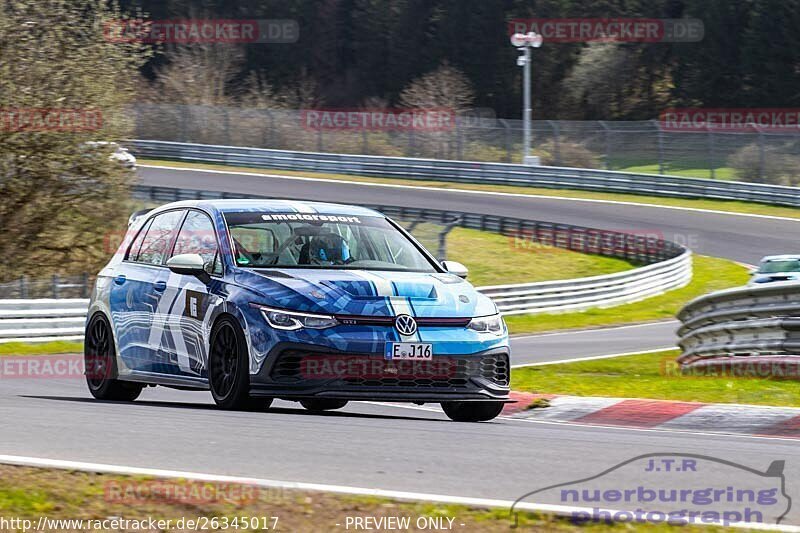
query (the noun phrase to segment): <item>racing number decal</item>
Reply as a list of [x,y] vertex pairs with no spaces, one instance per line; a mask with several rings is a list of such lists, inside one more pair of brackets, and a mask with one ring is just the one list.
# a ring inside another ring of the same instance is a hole
[[185,290],[185,303],[183,316],[201,321],[204,319],[207,307],[206,299],[208,294],[190,290]]

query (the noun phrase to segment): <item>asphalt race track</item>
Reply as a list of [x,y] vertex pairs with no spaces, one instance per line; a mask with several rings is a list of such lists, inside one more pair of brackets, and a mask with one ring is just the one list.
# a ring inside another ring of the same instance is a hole
[[[0,454],[266,478],[272,479],[511,500],[544,486],[595,475],[621,462],[643,454],[677,452],[711,455],[764,471],[773,460],[786,460],[786,491],[797,501],[800,491],[800,448],[796,440],[558,424],[501,417],[490,423],[470,424],[450,422],[436,409],[365,403],[348,405],[343,411],[321,415],[309,414],[293,403],[277,402],[265,413],[222,412],[212,407],[209,393],[148,389],[134,405],[92,401],[81,378],[53,380],[4,379],[0,388]],[[505,215],[619,230],[660,230],[667,239],[687,242],[697,253],[722,256],[751,264],[767,253],[793,251],[798,222],[639,206],[427,190],[173,170],[140,168],[142,184],[247,193],[328,201],[431,207]],[[675,321],[642,326],[573,333],[518,337],[513,340],[515,365],[668,347],[674,344]],[[800,524],[800,506],[789,514],[790,523]],[[737,480],[722,478],[707,480],[724,486]]]
[[188,171],[175,169],[143,167],[139,169],[140,184],[182,188],[268,195],[277,197],[348,203],[399,205],[501,215],[623,231],[643,232],[660,231],[666,239],[686,245],[699,254],[723,257],[750,264],[756,263],[763,255],[774,253],[789,253],[795,250],[800,221],[764,218],[600,202],[580,202],[550,198],[478,194],[426,188],[344,183],[328,180],[308,180],[240,174],[221,174],[209,171]]
[[[342,411],[323,415],[310,414],[292,403],[278,402],[266,413],[222,412],[212,406],[209,393],[148,389],[137,402],[128,405],[92,401],[81,378],[58,380],[6,380],[0,389],[0,454],[251,477],[484,498],[513,500],[533,490],[556,483],[573,481],[599,473],[621,462],[646,453],[696,453],[727,459],[763,471],[775,459],[786,459],[787,493],[796,498],[800,488],[792,481],[800,479],[800,448],[798,441],[552,424],[500,418],[490,423],[474,424],[449,422],[440,412],[370,404],[351,404]],[[736,478],[706,479],[723,487],[736,483]],[[800,523],[800,511],[793,509],[792,523]]]
[[675,331],[679,324],[676,320],[655,323],[599,329],[591,329],[578,332],[570,331],[537,335],[521,335],[512,337],[512,364],[516,366],[546,362],[553,362],[581,358],[673,348],[676,342]]

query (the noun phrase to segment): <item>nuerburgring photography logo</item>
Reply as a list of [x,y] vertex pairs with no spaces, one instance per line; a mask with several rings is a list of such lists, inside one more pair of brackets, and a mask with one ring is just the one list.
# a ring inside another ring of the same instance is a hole
[[526,504],[548,505],[560,510],[577,523],[609,523],[737,526],[748,525],[779,525],[790,512],[792,502],[786,491],[783,460],[773,460],[766,470],[762,471],[724,459],[689,453],[653,453],[634,457],[594,475],[581,479],[549,486],[525,494],[514,503],[511,509],[516,525],[519,511],[526,510]]

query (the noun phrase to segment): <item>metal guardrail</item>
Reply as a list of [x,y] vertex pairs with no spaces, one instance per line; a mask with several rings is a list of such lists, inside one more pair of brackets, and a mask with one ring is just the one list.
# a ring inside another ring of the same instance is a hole
[[83,339],[84,327],[89,300],[81,298],[62,298],[56,299],[45,298],[41,299],[0,299],[0,343],[16,341],[75,340]]
[[753,361],[752,357],[767,358],[774,356],[800,356],[800,282],[777,282],[761,286],[734,288],[705,295],[690,302],[679,312],[678,317],[682,324],[678,331],[682,353],[677,361],[685,368],[704,365],[718,361]]
[[519,285],[512,285],[481,287],[477,290],[491,297],[504,315],[575,311],[599,307],[610,307],[634,302],[685,286],[692,278],[692,259],[691,252],[687,250],[679,256],[672,259],[621,273],[577,279]]
[[[688,284],[692,275],[692,260],[690,251],[675,243],[621,232],[492,215],[393,206],[367,205],[397,220],[441,224],[448,228],[459,227],[497,233],[522,242],[539,246],[560,248],[624,259],[646,265],[620,273],[577,279],[477,288],[482,292],[493,298],[504,315],[572,311],[598,307],[607,307],[640,300]],[[19,299],[15,300],[0,300],[0,342],[32,340],[48,340],[54,338],[82,338],[88,299]],[[133,193],[137,198],[160,202],[168,202],[193,199],[242,198],[239,194],[158,187],[136,186]]]
[[650,174],[640,174],[612,171],[557,167],[532,167],[513,164],[339,154],[310,152],[302,152],[157,141],[135,140],[129,142],[136,156],[191,162],[212,163],[270,169],[335,173],[353,175],[485,184],[489,184],[628,193],[670,197],[735,200],[800,207],[800,195],[796,187]]

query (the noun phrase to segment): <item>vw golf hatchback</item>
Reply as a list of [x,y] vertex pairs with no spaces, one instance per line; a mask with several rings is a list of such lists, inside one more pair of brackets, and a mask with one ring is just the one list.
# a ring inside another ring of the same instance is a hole
[[457,263],[439,262],[397,223],[370,209],[343,205],[271,200],[216,200],[172,203],[133,217],[127,237],[111,261],[98,275],[87,318],[85,349],[88,388],[97,399],[134,401],[146,385],[210,391],[217,405],[226,409],[267,408],[274,398],[297,401],[313,412],[334,409],[356,400],[426,403],[440,403],[448,417],[458,421],[481,421],[495,418],[509,400],[510,354],[507,329],[493,302],[466,282],[466,269]]

